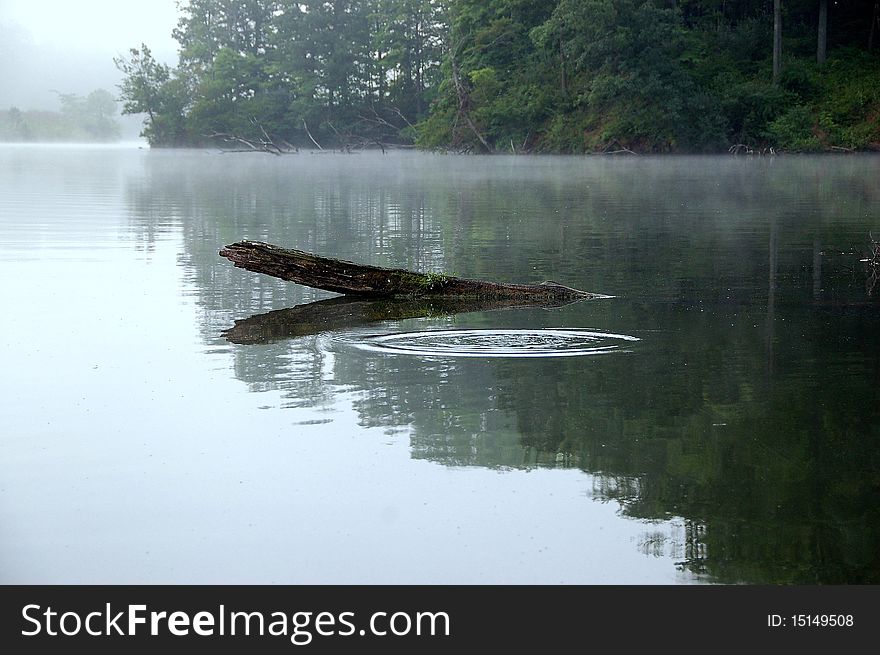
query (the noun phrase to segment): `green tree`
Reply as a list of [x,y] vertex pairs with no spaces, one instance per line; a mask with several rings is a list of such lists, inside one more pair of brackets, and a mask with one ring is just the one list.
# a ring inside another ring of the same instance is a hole
[[433,114],[423,125],[421,142],[428,146],[447,144],[459,149],[492,150],[521,149],[554,111],[559,102],[554,70],[544,53],[537,48],[530,37],[530,31],[546,20],[553,8],[552,3],[538,3],[521,0],[503,0],[487,3],[476,0],[460,0],[449,4],[447,18],[449,27],[445,52],[444,80],[439,87]]
[[62,95],[62,113],[70,116],[77,128],[82,129],[90,140],[107,141],[118,139],[120,132],[120,128],[115,118],[117,111],[117,102],[111,93],[103,89],[97,89],[84,98]]
[[179,145],[186,141],[186,131],[183,114],[187,104],[186,86],[182,78],[173,75],[170,67],[156,61],[146,43],[139,48],[130,49],[128,57],[114,58],[114,62],[124,76],[120,88],[123,114],[137,114],[144,113],[147,117],[142,135],[153,145]]
[[31,130],[24,113],[17,107],[13,106],[8,111],[0,113],[0,140],[7,141],[29,141],[31,138]]
[[716,147],[723,134],[723,123],[706,93],[702,92],[687,64],[689,42],[678,10],[656,6],[651,0],[560,0],[548,21],[533,31],[535,41],[550,53],[559,48],[579,78],[573,90],[573,105],[585,115],[584,127],[594,141],[587,146],[615,141],[638,149],[670,150],[681,147],[692,149],[708,143]]
[[430,92],[439,82],[439,65],[441,60],[445,25],[442,4],[437,0],[381,0],[375,4],[371,19],[374,23],[372,40],[376,67],[375,97],[379,102],[387,100],[409,120],[415,121],[423,115],[427,107]]
[[[312,137],[328,146],[415,141],[420,145],[470,151],[595,151],[627,149],[650,152],[720,150],[736,143],[761,148],[809,144],[813,147],[873,147],[879,129],[865,106],[880,75],[875,59],[848,84],[841,71],[856,71],[875,20],[872,0],[832,4],[819,0],[818,41],[816,0],[744,0],[734,3],[717,0],[264,0],[192,0],[181,5],[181,17],[173,34],[181,45],[176,69],[156,62],[145,45],[116,62],[126,76],[122,86],[123,112],[147,114],[144,133],[153,145],[199,144],[220,131],[255,138],[266,132],[291,143],[310,146]],[[782,68],[783,36],[787,60]]]

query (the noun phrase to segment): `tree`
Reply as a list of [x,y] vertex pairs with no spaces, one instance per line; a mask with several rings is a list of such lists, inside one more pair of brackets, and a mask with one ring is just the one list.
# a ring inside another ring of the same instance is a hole
[[114,58],[114,62],[125,77],[119,86],[123,103],[122,114],[136,114],[143,113],[147,115],[145,128],[142,133],[152,145],[174,145],[182,143],[184,139],[183,113],[186,103],[185,92],[186,88],[181,78],[173,77],[170,67],[155,60],[146,44],[142,44],[140,48],[131,48],[128,57]]
[[426,94],[439,83],[439,65],[442,57],[443,33],[445,26],[443,5],[437,0],[380,0],[376,5],[374,15],[375,29],[372,39],[377,62],[376,97],[380,102],[387,99],[411,121],[418,120],[427,108]]
[[773,33],[773,60],[772,79],[774,86],[778,85],[782,67],[782,0],[774,0],[773,6],[774,8]]
[[[741,144],[764,147],[807,143],[801,136],[812,134],[810,147],[874,147],[880,136],[864,108],[875,97],[874,67],[856,79],[849,73],[860,66],[855,51],[878,23],[877,11],[867,23],[874,0],[857,0],[828,7],[827,0],[817,0],[785,4],[786,67],[782,60],[782,0],[551,0],[191,0],[181,4],[181,16],[174,34],[180,45],[177,69],[157,63],[145,45],[116,62],[126,75],[122,86],[123,112],[147,114],[144,133],[153,145],[193,145],[221,132],[259,139],[264,129],[278,143],[351,147],[414,141],[421,146],[470,151],[627,151],[715,150]],[[779,140],[781,121],[800,134],[796,140]],[[812,59],[820,64],[829,56],[847,61],[816,72]],[[833,33],[829,33],[829,11],[834,11]]]
[[90,141],[111,141],[119,138],[120,128],[114,117],[117,112],[116,101],[110,92],[103,89],[93,90],[86,98],[70,93],[58,93],[61,104],[61,115],[65,124],[66,138],[71,139],[82,139]]
[[111,93],[103,89],[98,89],[90,93],[84,100],[84,106],[82,126],[89,135],[97,140],[110,140],[118,138],[120,133],[120,128],[115,119],[117,112],[117,102]]
[[871,24],[868,41],[868,49],[869,51],[873,50],[875,33],[880,25],[880,2],[875,2],[873,8],[872,13]]
[[275,18],[279,12],[289,10],[292,3],[279,2],[275,0],[192,0],[181,7],[182,15],[172,35],[181,45],[180,57],[182,65],[190,65],[196,63],[209,68],[218,52],[224,47],[239,53],[257,56],[264,54],[269,46],[269,42],[275,27]]
[[575,94],[573,101],[586,117],[584,128],[597,134],[599,142],[629,142],[630,147],[666,150],[683,145],[689,147],[717,141],[721,134],[720,120],[705,94],[701,92],[685,60],[689,43],[678,10],[659,7],[649,0],[560,0],[549,19],[532,33],[537,43],[545,49],[548,61],[568,62],[578,78],[567,83]]

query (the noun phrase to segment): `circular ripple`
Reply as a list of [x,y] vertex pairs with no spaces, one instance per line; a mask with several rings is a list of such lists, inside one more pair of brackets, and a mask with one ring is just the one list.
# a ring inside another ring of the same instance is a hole
[[510,357],[571,357],[626,352],[620,348],[624,343],[638,341],[636,337],[609,333],[571,329],[552,329],[520,330],[511,329],[507,330],[438,330],[390,334],[367,337],[357,344],[360,348],[387,353],[432,356],[487,358]]

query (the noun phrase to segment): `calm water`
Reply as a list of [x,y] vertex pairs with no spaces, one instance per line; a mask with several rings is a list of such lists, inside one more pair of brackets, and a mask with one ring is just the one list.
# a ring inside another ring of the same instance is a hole
[[[880,158],[466,158],[420,154],[264,156],[110,148],[2,146],[0,155],[0,535],[0,583],[878,583],[880,574],[880,284],[872,294],[862,259],[880,229]],[[551,280],[615,297],[552,308],[502,309],[326,302],[303,310],[279,311],[333,296],[236,269],[216,251],[246,237],[368,263],[521,283]]]

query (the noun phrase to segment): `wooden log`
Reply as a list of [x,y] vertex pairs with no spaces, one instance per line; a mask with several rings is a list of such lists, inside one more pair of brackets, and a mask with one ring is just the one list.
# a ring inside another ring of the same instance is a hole
[[233,262],[235,266],[307,286],[343,294],[377,298],[414,298],[437,297],[480,298],[533,300],[570,300],[609,297],[576,289],[548,281],[540,284],[509,284],[461,278],[447,275],[377,267],[324,257],[304,251],[289,249],[258,241],[241,241],[224,247],[219,254]]
[[234,326],[221,333],[229,342],[242,345],[265,344],[342,329],[349,329],[377,323],[415,318],[447,316],[466,312],[487,311],[527,306],[556,307],[580,300],[558,301],[509,299],[505,300],[461,298],[379,299],[368,299],[352,296],[341,296],[255,315],[235,321]]

